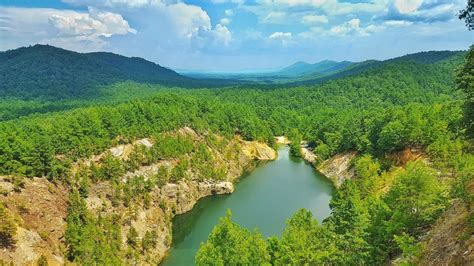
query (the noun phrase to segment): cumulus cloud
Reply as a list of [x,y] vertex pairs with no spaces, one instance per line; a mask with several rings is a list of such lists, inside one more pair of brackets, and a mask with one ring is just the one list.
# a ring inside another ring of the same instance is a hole
[[220,24],[225,25],[229,25],[231,21],[231,19],[227,18],[223,18],[220,20]]
[[193,52],[208,48],[212,45],[217,44],[221,45],[223,44],[228,45],[232,39],[232,34],[226,26],[230,23],[230,19],[223,19],[213,28],[209,14],[199,6],[188,4],[181,1],[173,0],[108,0],[104,1],[94,0],[66,0],[73,1],[78,5],[92,5],[107,8],[113,11],[119,12],[127,17],[133,17],[135,22],[140,29],[141,36],[152,45],[156,46],[158,50],[179,49],[182,51],[188,50]]
[[226,11],[225,9],[225,14],[228,16],[232,16],[233,14],[233,10],[231,9],[227,9]]
[[214,29],[214,34],[216,38],[215,40],[219,43],[221,43],[225,45],[229,45],[229,44],[232,40],[232,34],[226,26],[219,24],[217,24],[215,30]]
[[316,24],[324,24],[328,23],[328,19],[326,16],[322,15],[305,15],[307,16],[303,16],[301,22],[305,24],[311,25]]
[[49,21],[54,27],[58,29],[61,35],[78,36],[85,36],[89,35],[109,37],[115,34],[124,35],[130,33],[136,33],[136,30],[131,28],[128,23],[121,15],[109,12],[101,12],[93,8],[89,8],[89,13],[67,12],[69,13],[54,13],[49,16]]
[[413,23],[433,23],[439,21],[447,21],[455,19],[455,14],[463,7],[464,3],[460,0],[455,0],[451,1],[447,0],[427,0],[423,1],[419,0],[397,0],[390,5],[385,13],[374,17],[378,21],[409,21]]
[[405,14],[414,12],[422,5],[423,1],[424,0],[395,0],[394,5],[400,13]]
[[289,45],[292,39],[292,33],[290,32],[273,32],[269,37],[270,40],[276,41],[280,42],[283,46],[285,46]]
[[13,8],[1,7],[0,14],[5,19],[1,22],[2,26],[2,35],[12,43],[3,43],[9,48],[37,43],[43,43],[62,46],[62,47],[72,49],[83,51],[97,50],[102,48],[107,45],[107,38],[116,35],[126,35],[130,33],[136,33],[136,30],[130,27],[129,23],[119,14],[101,11],[91,8],[87,12],[83,12],[68,10],[61,10],[45,8]]

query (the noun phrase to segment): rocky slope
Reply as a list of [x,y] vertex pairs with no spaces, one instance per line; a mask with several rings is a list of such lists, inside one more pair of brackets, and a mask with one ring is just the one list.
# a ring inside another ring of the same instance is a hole
[[357,154],[356,152],[347,152],[338,154],[325,161],[320,164],[317,168],[320,172],[331,180],[337,188],[341,186],[345,180],[352,179],[355,175],[355,170],[352,165],[352,161],[356,158]]
[[45,256],[49,262],[53,265],[63,264],[65,260],[64,255],[65,248],[64,238],[64,234],[66,227],[65,219],[67,215],[68,199],[68,190],[64,185],[51,183],[46,178],[37,178],[29,179],[16,185],[15,178],[11,177],[0,177],[0,188],[3,192],[0,196],[0,202],[5,205],[8,211],[15,221],[17,225],[17,232],[15,238],[15,245],[12,247],[2,247],[0,250],[0,261],[12,262],[15,265],[33,265],[41,255]]
[[[353,178],[355,175],[354,166],[353,168],[352,162],[357,156],[357,152],[346,152],[344,153],[338,154],[330,158],[315,166],[317,170],[332,181],[336,188],[340,187],[346,179],[347,180]],[[317,161],[317,156],[312,150],[305,146],[302,146],[301,150],[302,154],[302,158],[306,161],[314,165]]]
[[423,242],[423,251],[419,263],[421,265],[473,265],[474,261],[474,227],[472,220],[474,216],[474,200],[471,200],[474,193],[474,178],[467,185],[467,192],[472,196],[468,202],[457,199],[451,205],[438,219],[432,229],[425,238]]
[[[184,128],[170,134],[190,136],[196,143],[204,143],[212,159],[212,165],[207,166],[223,169],[225,175],[222,180],[203,178],[192,168],[186,170],[185,177],[177,182],[153,187],[146,198],[141,194],[137,199],[133,198],[127,203],[115,200],[118,192],[124,192],[116,188],[126,185],[128,181],[138,178],[144,182],[153,177],[161,167],[170,170],[178,164],[177,160],[162,160],[150,165],[141,166],[137,170],[125,173],[120,179],[120,185],[109,181],[102,181],[91,184],[85,200],[88,209],[95,216],[108,217],[115,213],[119,217],[121,226],[123,258],[127,264],[143,265],[160,263],[171,244],[171,221],[174,216],[191,210],[198,200],[209,195],[232,193],[234,189],[233,181],[239,177],[245,169],[251,166],[255,160],[274,160],[277,155],[276,151],[263,143],[244,141],[236,137],[230,140],[225,140],[219,136],[213,136],[214,142],[222,143],[217,146],[207,141],[208,136],[199,135],[190,128]],[[34,265],[42,254],[52,266],[67,262],[64,234],[66,226],[69,190],[66,186],[52,183],[44,178],[27,179],[23,185],[15,186],[12,178],[3,176],[0,180],[0,202],[4,204],[15,219],[17,225],[16,244],[12,247],[0,249],[0,261],[12,262],[19,265]],[[146,233],[152,231],[157,233],[156,245],[139,256],[127,256],[127,252],[130,248],[127,242],[127,234],[132,226],[138,234],[138,240],[142,239]],[[150,149],[154,144],[151,139],[142,139],[129,144],[117,146],[108,151],[119,160],[127,158],[134,146],[142,145]],[[99,162],[102,155],[97,155],[80,163]],[[74,173],[78,169],[72,169]]]
[[450,208],[443,213],[426,237],[425,241],[423,241],[424,248],[423,253],[419,262],[420,265],[470,265],[469,263],[474,262],[474,236],[472,231],[467,224],[468,220],[469,211],[465,204],[459,200],[456,200]]

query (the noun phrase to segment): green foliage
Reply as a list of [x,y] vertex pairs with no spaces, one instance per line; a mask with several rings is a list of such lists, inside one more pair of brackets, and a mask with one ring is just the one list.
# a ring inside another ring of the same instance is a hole
[[119,254],[121,246],[121,234],[119,222],[119,218],[115,216],[109,217],[100,217],[96,218],[88,211],[85,203],[76,190],[70,193],[70,200],[69,204],[68,215],[66,219],[67,225],[65,236],[68,247],[68,258],[72,261],[82,264],[90,265],[95,264],[119,265],[122,264]]
[[301,209],[296,213],[287,221],[287,225],[280,239],[272,238],[268,240],[271,257],[271,265],[300,265],[304,264],[319,265],[330,263],[336,254],[336,247],[333,240],[335,235],[326,228],[318,225],[316,220],[314,220],[311,212]]
[[176,183],[180,180],[186,177],[186,172],[188,168],[189,161],[185,158],[182,158],[172,170],[170,176],[170,181],[174,183]]
[[196,265],[264,265],[268,264],[270,257],[268,251],[266,242],[258,232],[251,232],[242,228],[231,220],[231,214],[229,210],[227,215],[221,219],[211,233],[208,240],[201,245],[196,255]]
[[[458,70],[457,77],[456,82],[457,80],[458,89],[464,92],[465,96],[464,109],[464,120],[466,124],[467,130],[467,136],[470,138],[474,138],[474,45],[472,45],[467,53],[464,65]],[[473,27],[473,19],[472,15],[474,3],[470,0],[469,5],[470,22],[470,26]]]
[[101,161],[101,165],[99,169],[98,175],[95,179],[102,180],[118,180],[118,178],[122,176],[125,172],[125,170],[120,160],[114,157],[111,153],[107,153]]
[[128,233],[127,234],[127,244],[133,248],[133,249],[137,249],[138,247],[138,233],[134,227],[132,226],[131,226]]
[[47,258],[43,255],[41,255],[39,259],[38,259],[36,264],[38,265],[36,266],[48,266],[48,263]]
[[421,247],[418,243],[417,245],[415,238],[405,233],[401,233],[403,234],[394,236],[394,239],[399,248],[402,252],[403,257],[401,265],[412,265],[414,264],[414,260],[421,254]]
[[169,180],[169,175],[168,171],[165,166],[160,166],[160,167],[154,177],[159,188],[166,184]]
[[[118,139],[131,140],[143,137],[155,136],[155,146],[150,150],[134,151],[125,169],[134,170],[139,163],[146,164],[161,158],[176,158],[195,149],[187,137],[175,137],[161,134],[187,125],[199,131],[207,131],[226,136],[232,136],[237,133],[247,140],[272,141],[274,135],[285,135],[296,139],[293,150],[298,154],[296,144],[298,139],[307,139],[323,158],[344,150],[357,150],[364,153],[388,152],[407,145],[426,146],[451,131],[458,135],[462,132],[460,103],[461,93],[454,90],[453,69],[462,63],[462,54],[442,54],[438,55],[426,55],[401,58],[356,75],[330,81],[315,87],[311,86],[270,90],[250,88],[183,90],[149,89],[154,85],[131,83],[123,83],[116,88],[117,92],[136,91],[155,91],[153,96],[119,104],[103,102],[100,106],[85,107],[50,114],[34,115],[20,119],[0,123],[0,163],[0,174],[18,174],[28,176],[49,176],[53,178],[65,178],[70,161],[99,153],[116,144]],[[99,179],[112,179],[123,170],[115,168],[113,160],[106,160],[113,172],[99,172]]]
[[467,26],[469,30],[474,30],[474,1],[472,0],[467,0],[467,4],[465,8],[464,9],[460,11],[458,15],[460,20],[464,20],[466,25]]
[[[375,194],[375,185],[370,181],[382,177],[380,164],[369,155],[365,155],[358,159],[355,164],[358,179],[347,180],[341,188],[336,191],[330,203],[332,213],[320,226],[309,211],[301,210],[296,213],[287,221],[287,225],[280,238],[273,237],[266,240],[271,264],[278,265],[379,265],[385,263],[387,259],[401,253],[403,257],[402,263],[407,264],[414,262],[421,252],[421,246],[417,244],[423,232],[432,225],[441,212],[446,206],[446,190],[438,180],[433,170],[421,162],[409,163],[405,170],[391,173],[394,177],[394,183],[386,195],[379,197]],[[218,242],[212,234],[209,239],[199,250],[197,259],[209,259],[201,264],[212,264],[213,259],[219,261],[219,254],[229,254],[237,244],[229,244],[222,240]],[[242,229],[230,221],[228,216],[214,230],[223,230],[223,222],[229,227]],[[222,234],[220,239],[226,239]]]
[[301,133],[296,129],[293,129],[288,136],[288,137],[290,141],[290,153],[294,156],[296,156],[301,157],[302,155],[301,147],[302,137]]
[[15,244],[15,242],[14,238],[16,234],[17,228],[16,224],[13,218],[10,214],[7,208],[1,203],[0,204],[0,222],[1,220],[0,227],[0,246],[3,247],[9,247]]
[[314,152],[318,157],[320,160],[324,160],[328,159],[331,154],[330,150],[328,145],[327,145],[323,142],[319,141],[319,144],[314,148]]
[[407,139],[406,134],[405,126],[401,122],[397,120],[397,121],[390,122],[383,127],[380,133],[379,139],[377,145],[381,151],[386,151],[391,152],[389,151],[397,150],[406,145],[405,140]]
[[3,80],[0,85],[1,97],[13,97],[24,99],[44,98],[49,99],[86,98],[100,95],[99,87],[105,85],[127,80],[167,85],[184,85],[193,86],[193,81],[180,75],[173,71],[140,58],[130,58],[110,53],[94,53],[82,54],[46,45],[37,45],[30,47],[26,47],[0,53],[0,74]]
[[[454,90],[455,82],[452,72],[462,61],[462,53],[442,52],[420,53],[382,62],[369,62],[351,65],[350,69],[334,76],[324,84],[268,89],[257,87],[188,90],[163,88],[152,84],[161,82],[159,75],[151,75],[162,68],[137,59],[128,59],[109,54],[82,55],[49,47],[39,46],[0,54],[0,71],[9,72],[0,88],[3,96],[27,99],[48,94],[52,98],[77,98],[81,100],[56,103],[9,98],[0,104],[0,119],[13,119],[0,123],[0,175],[17,175],[16,189],[20,190],[23,176],[45,176],[52,180],[62,180],[77,188],[71,195],[67,219],[66,241],[69,259],[80,264],[120,265],[121,243],[119,217],[95,217],[87,210],[83,198],[88,195],[90,183],[100,180],[110,181],[115,190],[111,200],[114,206],[124,205],[132,210],[142,202],[145,209],[151,201],[149,192],[152,188],[189,177],[223,179],[227,173],[218,166],[219,159],[207,147],[222,149],[226,145],[213,137],[213,133],[229,138],[237,134],[245,140],[266,141],[273,146],[276,134],[290,137],[292,155],[301,155],[300,142],[305,139],[322,161],[341,151],[356,151],[366,155],[354,162],[357,178],[344,184],[331,200],[332,215],[319,226],[308,211],[300,211],[288,220],[287,227],[281,237],[264,240],[259,233],[246,230],[234,223],[229,215],[221,220],[197,255],[197,264],[318,264],[341,265],[384,264],[388,257],[402,253],[410,260],[417,252],[414,244],[445,207],[447,194],[432,169],[421,164],[412,164],[398,174],[392,171],[393,185],[383,197],[376,189],[376,180],[384,178],[379,160],[387,153],[409,147],[426,148],[435,166],[461,177],[453,184],[451,196],[463,198],[467,203],[473,201],[466,188],[474,170],[472,153],[466,152],[465,128],[470,138],[472,123],[472,47],[456,79],[460,90]],[[125,162],[108,153],[97,163],[79,170],[73,178],[67,178],[71,162],[104,152],[112,146],[129,143],[144,137],[152,138],[154,147],[136,146]],[[156,232],[147,232],[140,242],[133,228],[126,237],[133,257],[156,246]],[[133,171],[163,159],[177,162],[172,168],[160,167],[156,175],[146,180],[140,176],[119,182],[126,171]],[[186,135],[164,133],[188,126],[208,137],[204,141]],[[60,67],[68,57],[80,58],[74,65],[82,67],[80,71]],[[31,61],[34,56],[36,65],[48,65],[44,68],[21,64],[12,69],[7,66],[12,61]],[[122,82],[107,86],[127,77],[132,72],[136,80],[149,83]],[[59,53],[50,60],[36,59],[37,54]],[[37,76],[35,88],[24,82],[28,77]],[[9,235],[15,222],[2,224]],[[102,64],[109,66],[103,71],[89,71]],[[58,111],[16,118],[36,111],[41,112]],[[463,118],[461,98],[467,96]],[[89,66],[80,60],[94,56]],[[98,79],[104,85],[97,90]],[[60,74],[65,79],[50,78]],[[137,75],[137,69],[147,70]],[[226,151],[225,158],[233,158]]]
[[433,223],[435,219],[445,207],[446,202],[442,187],[437,179],[436,174],[433,170],[423,165],[419,162],[414,163],[409,163],[405,172],[400,175],[384,199],[390,209],[390,216],[387,227],[388,231],[391,235],[397,235],[405,232],[417,237],[426,226]]
[[365,155],[358,158],[354,165],[355,166],[355,170],[358,177],[365,179],[373,178],[378,176],[380,172],[380,163],[377,163],[379,162],[373,160],[372,156],[368,155]]
[[145,252],[156,247],[157,241],[158,236],[156,231],[154,230],[150,231],[147,231],[142,239],[142,243],[141,244],[143,253],[144,252]]

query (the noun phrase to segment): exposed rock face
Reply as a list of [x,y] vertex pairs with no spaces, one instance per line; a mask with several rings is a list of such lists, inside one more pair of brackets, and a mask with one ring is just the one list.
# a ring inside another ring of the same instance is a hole
[[271,148],[267,145],[263,143],[256,142],[242,141],[242,149],[244,153],[248,158],[252,158],[254,160],[275,160],[277,157],[277,152],[273,149]]
[[[44,178],[34,178],[25,180],[23,187],[18,191],[11,190],[8,194],[0,195],[0,200],[17,221],[17,233],[15,237],[15,247],[0,249],[0,260],[10,261],[17,265],[35,265],[40,256],[43,255],[47,258],[49,265],[56,265],[64,263],[64,253],[65,247],[63,238],[66,227],[65,219],[67,215],[68,199],[68,190],[64,186],[51,183]],[[5,177],[0,177],[1,183],[5,183]]]
[[355,175],[355,170],[352,164],[352,160],[357,156],[357,152],[348,152],[346,153],[338,154],[320,164],[317,168],[321,173],[333,181],[334,185],[338,188],[342,185],[344,181],[353,178]]
[[[108,181],[102,181],[91,184],[86,202],[86,206],[93,215],[107,216],[113,214],[118,214],[121,220],[122,249],[127,250],[127,234],[132,226],[137,232],[140,241],[147,232],[153,231],[157,233],[157,242],[156,246],[137,259],[125,259],[127,264],[142,265],[157,264],[162,260],[171,245],[171,221],[174,216],[191,210],[200,198],[216,194],[228,194],[234,191],[233,181],[239,177],[247,167],[251,166],[255,160],[272,160],[277,158],[277,152],[265,144],[256,142],[244,141],[237,137],[226,141],[224,146],[207,146],[214,160],[215,166],[226,170],[226,175],[221,181],[201,178],[191,169],[187,170],[186,177],[175,183],[169,183],[160,187],[156,186],[149,193],[149,204],[145,205],[143,201],[136,202],[128,206],[124,204],[113,202],[117,186]],[[12,262],[16,265],[34,265],[41,255],[45,255],[50,265],[64,264],[67,260],[65,253],[67,249],[64,242],[69,192],[66,187],[53,184],[44,178],[27,179],[23,188],[16,192],[13,183],[6,177],[0,177],[0,200],[18,221],[18,228],[16,238],[16,247],[9,249],[0,249],[0,260]],[[174,160],[162,160],[151,165],[143,166],[133,172],[128,172],[119,179],[124,183],[129,179],[141,176],[146,180],[155,174],[161,167],[165,167],[169,171],[178,163]],[[126,159],[135,145],[143,145],[148,148],[153,146],[151,139],[141,139],[129,144],[123,144],[112,148],[107,151],[121,159]],[[169,134],[185,134],[198,142],[205,143],[205,137],[198,134],[190,128],[185,127]],[[98,163],[104,154],[100,154],[79,162],[87,165],[93,162]],[[73,166],[73,174],[77,167]]]
[[316,163],[317,157],[313,152],[313,151],[306,147],[302,147],[301,150],[303,159],[308,162],[312,164]]
[[174,214],[181,214],[191,210],[200,198],[212,195],[221,194],[228,194],[234,192],[234,187],[232,183],[227,181],[221,182],[216,182],[211,180],[207,180],[203,182],[189,181],[181,181],[177,184],[167,184],[161,189],[161,193],[162,199],[175,206]]
[[474,236],[471,228],[469,230],[468,219],[469,212],[464,202],[456,200],[450,208],[442,214],[428,235],[426,240],[424,242],[424,248],[422,256],[419,262],[420,265],[474,265]]

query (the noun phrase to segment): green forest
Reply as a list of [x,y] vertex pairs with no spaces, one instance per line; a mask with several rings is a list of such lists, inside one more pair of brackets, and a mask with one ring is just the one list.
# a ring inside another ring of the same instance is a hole
[[[322,84],[272,88],[253,86],[185,89],[171,88],[129,80],[101,88],[104,95],[100,102],[85,99],[56,106],[48,112],[35,114],[22,107],[23,95],[16,95],[16,99],[1,104],[17,106],[21,111],[8,108],[0,127],[0,174],[15,176],[13,182],[20,190],[26,177],[45,176],[52,182],[66,183],[73,189],[67,220],[66,238],[69,260],[87,264],[116,264],[120,262],[121,240],[116,217],[93,217],[83,203],[91,182],[107,180],[116,184],[117,198],[127,204],[138,197],[146,203],[147,193],[153,187],[184,178],[186,169],[199,166],[204,176],[220,180],[225,169],[206,170],[205,164],[211,158],[203,148],[189,140],[167,136],[163,134],[186,126],[202,133],[215,133],[229,139],[237,134],[246,140],[258,140],[274,146],[274,136],[287,135],[294,144],[306,139],[318,157],[316,164],[340,152],[355,151],[362,155],[354,162],[357,178],[344,183],[331,200],[332,215],[324,221],[316,221],[308,210],[301,210],[288,219],[286,228],[280,237],[265,239],[256,231],[250,231],[233,222],[231,213],[222,218],[196,256],[196,263],[200,265],[259,264],[320,264],[351,265],[362,264],[379,265],[401,254],[403,262],[415,263],[422,249],[418,242],[454,198],[460,198],[468,205],[472,203],[472,195],[465,189],[474,172],[474,157],[472,153],[472,99],[465,95],[472,95],[473,48],[467,53],[423,53],[388,61],[358,73],[331,80]],[[84,167],[79,172],[71,173],[71,165],[78,160],[102,153],[110,147],[147,137],[161,144],[150,150],[137,149],[127,161],[121,161],[109,155],[101,159],[101,164]],[[178,158],[190,153],[194,154],[190,161],[182,158],[171,174],[164,170],[148,182],[139,179],[121,186],[117,178],[127,171],[167,158]],[[409,163],[403,171],[393,171],[394,162],[388,159],[388,155],[407,147],[415,147],[423,150],[430,159],[429,165],[418,162]],[[127,237],[127,242],[136,251],[127,251],[131,255],[156,244],[156,233],[151,232],[139,244],[133,229]],[[9,222],[1,228],[3,241],[10,241],[15,233]],[[292,154],[299,156],[299,145],[292,145]],[[438,172],[456,177],[440,180]],[[135,99],[127,101],[125,95],[135,95]],[[1,208],[6,221],[12,220]],[[25,108],[35,109],[34,105],[26,104]],[[474,221],[471,214],[470,226]]]
[[[0,265],[10,265],[8,260],[41,242],[35,264],[48,265],[52,255],[62,258],[62,263],[84,265],[117,265],[159,263],[153,250],[161,248],[165,254],[171,246],[173,217],[188,211],[196,204],[183,195],[183,185],[195,198],[233,192],[232,174],[240,173],[247,159],[256,161],[260,151],[243,151],[243,144],[261,145],[273,152],[278,148],[276,136],[286,136],[291,156],[304,157],[302,146],[313,152],[315,157],[310,166],[316,169],[330,159],[347,152],[357,155],[350,162],[354,175],[339,187],[335,184],[329,204],[332,213],[325,219],[318,221],[310,210],[300,209],[286,220],[286,225],[279,236],[264,237],[258,228],[246,228],[235,221],[231,209],[219,221],[195,255],[195,265],[418,265],[426,263],[432,234],[459,216],[450,229],[456,234],[455,248],[469,250],[461,256],[471,256],[474,231],[474,44],[466,51],[439,51],[421,52],[385,60],[369,60],[356,63],[350,62],[322,61],[321,65],[304,63],[294,64],[283,71],[264,75],[244,74],[227,77],[223,75],[188,77],[139,57],[128,57],[106,52],[80,53],[50,46],[37,44],[0,53]],[[472,31],[474,2],[468,1],[467,7],[457,14]],[[37,217],[60,225],[52,230],[39,230]],[[402,161],[396,158],[415,149],[420,156]],[[155,217],[164,227],[143,225],[148,217]],[[44,193],[41,203],[31,202],[38,190]],[[120,15],[114,14],[129,31],[136,33]],[[268,38],[282,36],[291,37],[290,33],[276,32]],[[146,176],[143,169],[153,170],[153,175]],[[441,250],[451,252],[447,243]],[[96,13],[98,17],[113,13]],[[98,38],[114,34],[102,33]],[[48,212],[54,212],[54,222]],[[244,166],[255,166],[257,161]]]

